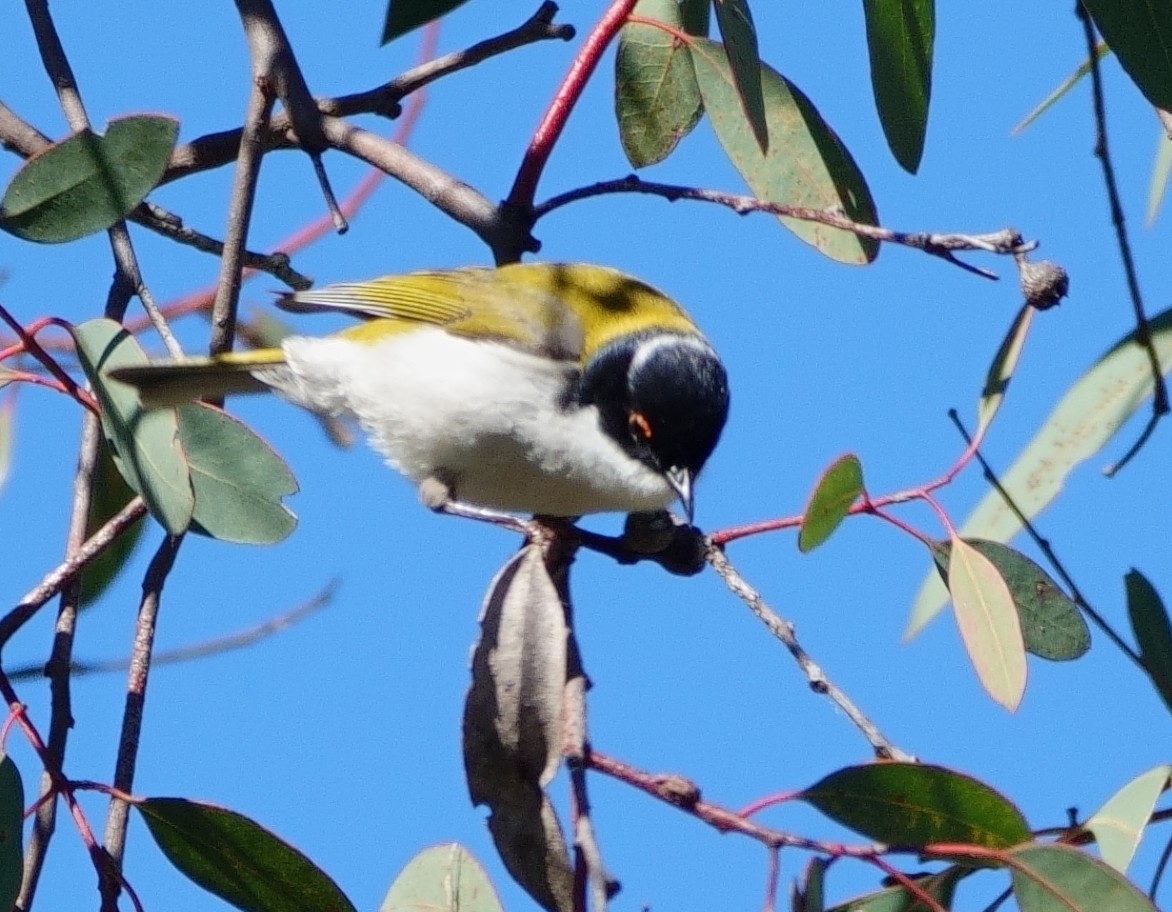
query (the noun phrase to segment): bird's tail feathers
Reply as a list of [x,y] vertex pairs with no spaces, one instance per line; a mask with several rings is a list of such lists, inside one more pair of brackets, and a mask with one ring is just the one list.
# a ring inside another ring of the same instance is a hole
[[142,366],[118,368],[110,372],[111,378],[137,387],[144,406],[151,408],[177,405],[202,398],[217,398],[233,394],[271,391],[271,385],[260,379],[267,373],[281,370],[284,365],[284,353],[279,349],[263,349],[217,356],[155,362]]

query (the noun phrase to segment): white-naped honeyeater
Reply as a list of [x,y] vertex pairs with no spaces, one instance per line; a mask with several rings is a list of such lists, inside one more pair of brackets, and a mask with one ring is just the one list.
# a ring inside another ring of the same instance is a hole
[[609,268],[585,264],[524,263],[501,267],[419,272],[281,295],[277,306],[295,312],[342,311],[362,319],[360,323],[328,337],[290,336],[277,348],[163,362],[113,372],[114,378],[138,386],[145,406],[172,405],[200,397],[269,390],[316,413],[355,417],[391,465],[418,485],[435,507],[435,490],[458,502],[499,510],[556,516],[658,510],[678,499],[691,521],[695,479],[716,446],[729,410],[728,382],[722,362],[688,315],[674,301],[647,284]]

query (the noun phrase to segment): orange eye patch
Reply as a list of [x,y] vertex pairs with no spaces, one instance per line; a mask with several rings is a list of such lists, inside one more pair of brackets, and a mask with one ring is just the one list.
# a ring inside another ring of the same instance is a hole
[[628,418],[629,429],[634,436],[642,440],[649,440],[653,436],[651,426],[644,415],[638,412],[631,412]]

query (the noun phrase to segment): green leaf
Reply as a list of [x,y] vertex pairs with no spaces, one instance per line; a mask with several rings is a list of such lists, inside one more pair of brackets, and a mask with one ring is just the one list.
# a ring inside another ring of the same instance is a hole
[[452,843],[430,847],[415,855],[395,879],[379,908],[380,912],[503,912],[503,907],[486,872],[474,856],[460,844]]
[[[630,23],[621,29],[616,57],[615,94],[616,115],[624,151],[633,167],[640,168],[663,160],[698,122],[703,109],[689,50],[672,34],[662,29],[638,23]],[[636,15],[661,21],[678,29],[683,29],[681,9],[676,0],[640,0],[633,11]]]
[[710,29],[711,0],[680,0],[679,6],[684,30],[690,35],[701,37],[708,37]]
[[1024,693],[1027,674],[1026,656],[1019,617],[1007,585],[995,565],[975,548],[960,538],[952,536],[947,580],[957,622],[966,650],[982,684],[993,699],[1011,711],[1016,710]]
[[1036,310],[1028,305],[1024,305],[1016,316],[991,363],[981,395],[978,413],[978,427],[976,433],[978,437],[987,429],[999,409],[1018,362]]
[[[1011,130],[1011,135],[1015,135],[1023,131],[1070,91],[1079,81],[1090,73],[1091,67],[1091,61],[1089,57],[1079,67]],[[1105,42],[1100,41],[1096,44],[1095,53],[1096,58],[1101,60],[1110,52]]]
[[106,319],[94,319],[72,329],[80,363],[101,406],[102,428],[118,469],[130,487],[142,496],[152,515],[173,535],[185,531],[190,523],[194,505],[191,479],[187,463],[178,441],[176,414],[170,409],[143,410],[137,393],[131,386],[108,379],[105,375],[114,368],[146,365],[149,360],[133,336],[119,324]]
[[227,809],[179,798],[147,798],[134,804],[163,853],[178,870],[202,888],[246,912],[304,912],[309,909],[354,912],[354,907],[335,882],[305,855],[247,817]]
[[82,130],[29,159],[11,181],[0,204],[0,228],[26,240],[48,243],[71,241],[108,228],[136,208],[161,179],[178,135],[179,122],[172,118],[154,115],[140,115],[111,120],[104,136]]
[[1158,108],[1172,111],[1172,4],[1150,0],[1084,0],[1084,5],[1107,44],[1116,55],[1125,71],[1149,101]]
[[1066,845],[1030,843],[1008,853],[1015,896],[1020,912],[1157,912],[1156,907],[1122,875],[1109,866],[1072,847]]
[[296,517],[282,502],[282,498],[299,490],[296,480],[283,460],[259,437],[242,423],[220,410],[204,404],[192,403],[178,407],[179,435],[190,465],[195,499],[192,530],[223,541],[257,544],[273,544],[286,538],[296,526]]
[[770,139],[763,92],[762,65],[760,60],[756,32],[747,0],[713,0],[726,58],[743,113],[761,152],[765,154],[769,150]]
[[1156,689],[1170,710],[1172,710],[1172,623],[1162,600],[1156,590],[1143,574],[1133,568],[1125,576],[1125,582],[1129,619],[1139,647],[1142,662]]
[[1029,828],[1021,813],[1012,803],[984,783],[966,775],[934,765],[891,762],[867,764],[839,769],[796,796],[836,821],[874,840],[897,846],[920,847],[938,843],[961,843],[997,849],[1012,846],[1030,838]]
[[1085,824],[1085,828],[1093,833],[1104,861],[1121,873],[1125,873],[1133,858],[1144,829],[1151,818],[1156,802],[1167,786],[1172,766],[1160,765],[1140,775],[1128,783],[1107,801]]
[[24,809],[24,789],[18,768],[7,755],[0,755],[0,836],[0,909],[12,909],[21,888],[23,872],[22,829]]
[[807,553],[824,542],[848,514],[851,507],[864,491],[861,463],[852,453],[840,457],[826,469],[818,481],[807,503],[799,533],[798,546],[801,553]]
[[[878,218],[866,183],[846,148],[799,89],[767,65],[760,64],[770,145],[767,153],[762,153],[740,110],[739,100],[723,47],[713,42],[697,38],[692,47],[692,60],[706,110],[726,154],[757,196],[774,203],[843,211],[850,219],[874,225]],[[784,226],[834,260],[855,264],[869,263],[878,254],[878,242],[810,221],[781,217]]]
[[[981,539],[964,539],[993,563],[1008,587],[1019,617],[1026,651],[1052,661],[1073,660],[1085,654],[1091,644],[1089,627],[1078,608],[1038,564],[1022,553],[1000,543]],[[946,540],[932,543],[932,552],[939,572],[946,583],[952,543]]]
[[872,85],[877,109],[887,142],[898,164],[913,175],[919,168],[925,139],[931,86],[935,21],[934,0],[864,0]]
[[389,0],[381,43],[385,45],[396,38],[411,31],[420,26],[440,17],[464,4],[468,0]]
[[[902,887],[895,886],[862,897],[858,897],[833,908],[828,912],[936,912]],[[953,896],[960,880],[972,873],[972,868],[952,866],[937,874],[931,874],[915,877],[915,881],[920,890],[932,897],[945,909],[951,909]]]
[[[88,539],[132,500],[136,494],[125,482],[115,463],[108,444],[104,440],[100,446],[85,533]],[[81,605],[88,605],[97,600],[125,565],[141,538],[144,523],[139,520],[126,529],[83,569],[81,576]]]
[[1146,216],[1146,226],[1150,227],[1154,224],[1164,197],[1170,174],[1172,170],[1172,140],[1165,131],[1160,129],[1158,139],[1158,147],[1154,161],[1148,196]]
[[[1006,473],[999,478],[1002,486],[1027,520],[1036,516],[1057,496],[1070,472],[1081,462],[1098,452],[1130,416],[1150,397],[1153,388],[1152,373],[1148,354],[1131,332],[1120,340],[1074,383]],[[964,538],[981,538],[1007,542],[1022,529],[1022,522],[997,490],[990,490],[959,530]],[[905,637],[912,637],[946,605],[947,594],[934,572],[922,585],[914,604]],[[1167,310],[1150,320],[1152,340],[1165,373],[1172,368],[1172,310]]]

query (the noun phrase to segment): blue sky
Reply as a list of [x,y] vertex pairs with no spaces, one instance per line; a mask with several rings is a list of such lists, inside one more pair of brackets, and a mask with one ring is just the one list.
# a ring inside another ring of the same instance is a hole
[[[363,447],[341,452],[326,442],[312,419],[277,401],[247,399],[233,408],[287,457],[303,489],[289,501],[301,525],[281,546],[250,549],[189,537],[167,586],[158,639],[161,649],[209,639],[282,613],[338,578],[342,586],[327,610],[254,648],[155,671],[150,683],[136,793],[209,799],[255,817],[316,859],[363,910],[374,910],[395,872],[423,846],[458,839],[484,861],[510,910],[530,903],[505,875],[464,786],[458,731],[479,604],[491,576],[517,544],[509,533],[427,513],[410,487]],[[698,488],[697,523],[707,530],[799,512],[820,469],[845,450],[859,454],[871,492],[886,493],[938,476],[963,448],[945,413],[952,406],[972,418],[987,366],[1020,301],[1010,262],[976,258],[1005,277],[994,284],[912,251],[890,247],[867,269],[831,264],[768,218],[641,196],[593,200],[562,209],[538,225],[543,259],[606,262],[663,287],[690,310],[721,352],[730,372],[734,407],[726,434]],[[1086,84],[1018,138],[1009,129],[1085,57],[1080,26],[1066,7],[993,2],[939,10],[935,79],[927,144],[919,176],[903,174],[887,151],[871,100],[861,8],[821,4],[755,4],[763,57],[803,89],[844,139],[869,181],[884,225],[903,230],[986,231],[1013,224],[1071,272],[1070,299],[1040,318],[985,452],[1004,469],[1071,382],[1130,325],[1130,310],[1096,161]],[[732,561],[797,628],[804,645],[897,744],[925,760],[965,769],[1013,797],[1035,827],[1063,824],[1068,806],[1089,813],[1130,778],[1159,762],[1167,714],[1147,684],[1099,635],[1086,659],[1061,666],[1032,659],[1025,703],[1011,716],[983,695],[947,616],[910,644],[900,644],[909,605],[929,562],[922,545],[886,525],[858,517],[813,555],[799,556],[792,533],[767,535],[730,547]],[[578,635],[592,680],[590,723],[595,748],[644,768],[691,776],[711,799],[735,808],[766,794],[799,788],[869,755],[866,743],[824,699],[811,694],[785,652],[710,573],[688,580],[583,554],[574,569]],[[235,14],[226,6],[136,3],[56,6],[54,11],[95,125],[127,112],[164,111],[180,117],[182,140],[241,122],[249,69]],[[595,776],[595,819],[607,864],[624,885],[615,909],[758,909],[764,888],[765,852]],[[1124,629],[1123,572],[1134,565],[1171,593],[1165,428],[1118,478],[1106,481],[1096,470],[1126,449],[1141,425],[1133,421],[1104,457],[1078,470],[1041,526],[1099,611]],[[497,200],[505,195],[530,134],[576,46],[546,42],[442,81],[431,92],[411,148]],[[32,388],[21,393],[13,473],[0,495],[0,602],[12,604],[61,558],[80,411],[66,398]],[[297,254],[294,264],[322,282],[489,261],[482,244],[404,189],[387,182],[344,235]],[[313,92],[327,96],[374,86],[411,65],[415,39],[377,47],[383,9],[374,2],[335,11],[296,0],[278,5]],[[2,236],[0,300],[25,323],[48,313],[79,322],[100,312],[112,270],[105,238],[40,248]],[[1164,308],[1172,278],[1163,226],[1141,227],[1159,125],[1113,59],[1105,61],[1112,145],[1149,309]],[[565,131],[537,197],[629,173],[616,136],[609,56]],[[113,674],[78,680],[67,770],[74,778],[111,778],[125,676]],[[266,248],[322,210],[308,160],[284,153],[265,159],[251,247]],[[16,111],[53,136],[66,129],[16,7],[0,12],[0,94]],[[152,526],[122,582],[81,619],[78,657],[106,658],[127,652],[142,573],[163,532]],[[216,906],[168,866],[136,822],[125,869],[149,909],[198,910]],[[92,902],[93,872],[68,821],[62,817],[39,898],[42,909]],[[135,232],[147,283],[165,301],[215,277],[213,260]],[[703,123],[649,179],[742,191],[707,125]],[[228,169],[164,188],[154,198],[205,232],[223,234]],[[521,22],[533,4],[468,3],[444,23],[439,45],[449,51]],[[53,625],[49,607],[7,649],[7,662],[44,661]],[[941,497],[958,521],[984,493],[978,471],[965,472]],[[818,836],[841,832],[796,806],[767,812],[764,822]],[[830,883],[839,898],[878,879],[865,869],[840,866]],[[364,172],[335,152],[325,162],[340,193]],[[46,724],[47,688],[28,682],[20,690],[38,724]],[[245,313],[266,307],[276,280],[258,279],[244,293]],[[585,31],[601,5],[569,4],[561,16]],[[30,751],[11,744],[31,793],[37,769]],[[192,318],[181,329],[192,351],[204,344],[205,324]],[[920,506],[899,515],[937,535],[936,518]],[[87,795],[84,807],[100,829],[106,802]],[[305,316],[298,329],[327,332],[330,321]],[[600,516],[588,525],[613,531],[618,520]],[[786,882],[802,860],[783,855]],[[1151,872],[1150,847],[1137,870]]]

